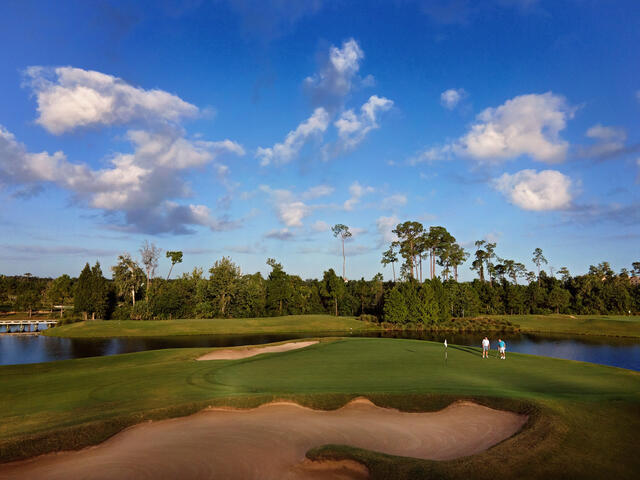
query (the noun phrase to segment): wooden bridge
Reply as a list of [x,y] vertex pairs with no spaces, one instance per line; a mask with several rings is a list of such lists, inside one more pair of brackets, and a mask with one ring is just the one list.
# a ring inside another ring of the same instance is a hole
[[37,320],[30,320],[26,319],[20,320],[14,319],[16,320],[0,320],[0,332],[7,333],[11,333],[11,327],[17,327],[17,330],[12,333],[23,333],[38,332],[40,325],[44,324],[48,328],[56,325],[59,321],[55,320],[47,320],[43,319]]

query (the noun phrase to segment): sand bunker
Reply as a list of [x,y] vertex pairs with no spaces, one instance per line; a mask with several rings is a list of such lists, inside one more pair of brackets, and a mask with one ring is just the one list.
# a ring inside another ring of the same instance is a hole
[[47,455],[30,460],[0,466],[0,479],[18,478],[65,479],[276,479],[312,478],[317,479],[367,479],[367,469],[354,462],[323,462],[319,464],[305,460],[305,453],[311,448],[329,443],[350,445],[391,454],[437,460],[445,460],[478,453],[518,432],[528,417],[460,401],[438,412],[408,413],[378,407],[365,399],[358,399],[336,411],[318,411],[283,402],[269,404],[250,410],[210,409],[191,416],[139,425],[126,430],[98,446],[79,451]]
[[196,359],[198,360],[233,360],[246,358],[265,353],[272,353],[283,352],[307,347],[318,343],[318,341],[306,341],[302,342],[292,342],[284,344],[262,347],[223,349],[215,350]]

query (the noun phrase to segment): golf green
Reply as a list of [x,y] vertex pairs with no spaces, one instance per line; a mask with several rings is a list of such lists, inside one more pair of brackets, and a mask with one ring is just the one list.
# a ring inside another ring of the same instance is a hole
[[4,417],[0,429],[0,457],[5,461],[59,449],[77,448],[101,441],[124,427],[144,420],[189,414],[209,405],[251,406],[277,399],[290,399],[315,408],[337,408],[356,396],[365,396],[381,406],[392,406],[406,411],[437,410],[462,397],[482,404],[529,414],[530,420],[521,433],[479,455],[445,462],[436,462],[388,456],[342,446],[329,446],[309,452],[315,458],[354,458],[368,465],[374,478],[480,478],[499,474],[524,478],[598,478],[613,473],[618,478],[633,478],[640,469],[640,461],[635,451],[640,422],[640,376],[637,372],[586,363],[509,353],[506,360],[482,359],[478,349],[453,345],[448,348],[446,363],[442,344],[410,340],[353,338],[349,339],[326,339],[305,349],[261,355],[234,361],[194,361],[209,349],[176,349],[39,364],[0,367],[0,400]]

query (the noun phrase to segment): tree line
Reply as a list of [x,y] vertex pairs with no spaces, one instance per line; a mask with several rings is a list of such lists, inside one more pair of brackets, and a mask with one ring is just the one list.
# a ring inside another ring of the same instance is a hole
[[[55,279],[41,279],[28,274],[21,276],[0,276],[0,304],[3,308],[24,311],[47,308],[52,311],[62,305],[73,305],[73,315],[80,318],[125,319],[147,319],[253,317],[323,313],[354,316],[364,315],[369,319],[396,325],[432,325],[458,317],[468,317],[486,314],[626,314],[640,311],[640,287],[634,280],[640,273],[640,262],[633,263],[631,269],[615,273],[606,261],[590,267],[587,274],[573,277],[565,267],[549,273],[543,269],[547,262],[541,249],[534,249],[531,261],[537,267],[535,272],[528,271],[523,263],[498,256],[496,243],[478,240],[472,253],[467,252],[443,226],[426,228],[418,222],[404,222],[394,229],[396,239],[382,255],[382,266],[392,265],[393,281],[385,281],[379,272],[372,279],[347,280],[344,243],[351,235],[349,227],[340,224],[333,227],[333,233],[343,244],[343,269],[341,277],[332,269],[325,270],[321,279],[305,279],[287,272],[276,259],[266,259],[271,272],[264,278],[261,273],[242,274],[240,268],[228,256],[216,260],[207,271],[197,268],[174,279],[169,278],[174,266],[184,259],[181,251],[164,252],[172,265],[166,278],[155,275],[162,251],[154,243],[145,242],[140,249],[140,262],[128,254],[120,255],[111,270],[112,279],[106,279],[98,262],[91,266],[87,263],[76,279],[63,275]],[[472,255],[471,269],[478,274],[472,282],[458,282],[458,268]]]

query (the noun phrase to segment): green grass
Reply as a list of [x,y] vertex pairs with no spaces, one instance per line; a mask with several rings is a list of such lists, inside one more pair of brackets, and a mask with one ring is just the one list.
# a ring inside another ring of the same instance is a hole
[[491,406],[529,413],[531,417],[523,432],[478,455],[443,463],[389,456],[343,446],[324,446],[308,453],[312,458],[354,458],[368,464],[374,478],[492,478],[499,474],[506,478],[601,478],[607,474],[620,478],[634,478],[640,468],[640,457],[636,453],[637,433],[640,429],[640,373],[593,364],[511,353],[505,362],[492,358],[484,361],[476,348],[450,346],[445,366],[442,344],[410,340],[353,338],[349,339],[326,339],[306,349],[258,356],[243,360],[197,362],[193,359],[211,349],[175,349],[38,364],[0,367],[0,402],[3,420],[0,424],[0,459],[5,461],[59,449],[78,448],[101,441],[125,427],[141,421],[188,414],[212,404],[249,407],[275,399],[290,399],[315,408],[337,408],[356,396],[364,395],[380,405],[411,411],[439,409],[458,398],[472,399]]
[[[374,331],[383,329],[378,325],[360,321],[352,317],[337,317],[329,315],[295,315],[291,316],[236,319],[190,319],[155,321],[122,321],[118,320],[104,321],[100,320],[81,322],[59,326],[42,332],[48,336],[79,338],[134,337],[216,334],[266,334],[289,333],[308,333],[332,331]],[[529,333],[556,333],[580,335],[599,335],[640,338],[640,316],[591,315],[496,315],[475,318],[456,319],[439,326],[443,330],[484,331],[488,329]]]
[[600,335],[630,337],[640,337],[640,316],[602,315],[509,315],[503,316],[492,316],[492,318],[506,319],[520,326],[521,332],[559,333],[585,335]]
[[189,319],[154,321],[115,320],[105,321],[100,320],[80,322],[61,326],[47,330],[42,333],[49,336],[77,338],[123,337],[224,334],[312,333],[324,331],[379,330],[379,326],[357,320],[352,317],[339,317],[327,315],[292,315],[279,317],[216,319]]

